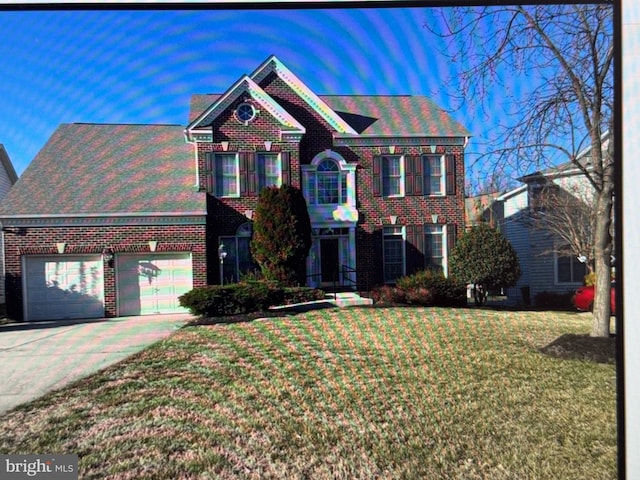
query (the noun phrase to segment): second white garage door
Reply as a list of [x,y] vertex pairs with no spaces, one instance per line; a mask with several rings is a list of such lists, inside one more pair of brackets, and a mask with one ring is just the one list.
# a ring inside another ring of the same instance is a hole
[[192,289],[192,261],[190,253],[151,254],[117,254],[116,259],[116,276],[118,311],[118,316],[144,315],[162,313],[174,313],[187,312],[179,305],[178,297]]

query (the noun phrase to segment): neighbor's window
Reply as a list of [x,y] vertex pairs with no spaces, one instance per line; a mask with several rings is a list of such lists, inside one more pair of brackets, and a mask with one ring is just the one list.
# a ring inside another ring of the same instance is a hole
[[398,156],[382,156],[382,192],[383,196],[402,196],[404,192],[403,178],[402,157]]
[[556,254],[557,283],[582,283],[586,274],[586,266],[578,260],[576,256],[571,255],[571,256]]
[[404,239],[404,227],[400,226],[388,226],[383,228],[383,251],[384,279],[385,283],[390,283],[394,282],[400,277],[404,275],[405,260]]

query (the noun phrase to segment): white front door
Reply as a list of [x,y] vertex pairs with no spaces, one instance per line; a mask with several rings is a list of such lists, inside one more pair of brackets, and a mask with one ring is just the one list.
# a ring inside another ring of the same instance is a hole
[[178,313],[188,311],[179,305],[178,297],[192,289],[192,263],[191,254],[187,252],[160,254],[151,253],[139,254],[117,254],[116,259],[116,277],[118,316],[144,315],[162,313]]
[[26,256],[24,262],[24,283],[26,309],[25,320],[45,320],[99,318],[104,316],[103,260],[100,255],[55,255],[51,256]]

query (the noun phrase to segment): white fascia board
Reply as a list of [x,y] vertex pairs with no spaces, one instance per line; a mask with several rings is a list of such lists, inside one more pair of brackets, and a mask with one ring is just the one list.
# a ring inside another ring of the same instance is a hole
[[339,133],[357,135],[357,132],[345,121],[325,102],[308,87],[275,56],[273,54],[255,70],[250,76],[257,84],[269,74],[273,72],[281,79],[297,94],[319,115],[325,120]]
[[526,190],[527,190],[528,186],[527,185],[523,185],[519,187],[518,187],[503,194],[495,198],[495,201],[504,201]]
[[243,94],[247,94],[257,101],[261,107],[279,121],[281,125],[289,131],[293,131],[297,133],[305,133],[305,128],[291,115],[271,97],[254,81],[245,74],[238,81],[186,128],[188,138],[201,127],[201,123],[208,123],[218,116]]

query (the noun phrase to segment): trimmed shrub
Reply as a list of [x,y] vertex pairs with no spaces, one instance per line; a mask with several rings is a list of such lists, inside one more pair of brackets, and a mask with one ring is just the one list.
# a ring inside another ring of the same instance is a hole
[[323,300],[325,297],[325,292],[318,289],[307,287],[287,287],[283,289],[284,305],[308,302],[312,301]]
[[[449,272],[451,276],[459,278],[466,283],[480,286],[487,291],[514,286],[521,275],[521,271],[517,253],[509,241],[496,229],[486,224],[481,224],[472,228],[463,234],[454,247],[449,258]],[[487,297],[481,295],[476,298],[476,304],[481,305]]]
[[268,282],[242,282],[223,286],[215,285],[195,288],[179,297],[180,306],[188,309],[193,315],[212,317],[247,313],[264,310],[272,306],[281,304],[284,298],[283,290]]
[[563,293],[543,291],[537,294],[534,299],[534,307],[555,310],[575,310],[571,302],[574,292],[561,292]]
[[308,213],[306,201],[300,189],[285,184],[280,187],[275,186],[264,188],[260,193],[253,219],[253,234],[250,246],[252,256],[259,265],[264,278],[277,281],[290,286],[303,285],[305,281],[305,262],[312,243],[310,218]]
[[432,291],[422,286],[418,287],[413,287],[408,289],[404,292],[405,294],[406,302],[409,304],[425,306],[434,306],[434,296]]
[[326,294],[321,290],[305,287],[282,287],[276,282],[264,280],[244,280],[238,283],[221,286],[217,285],[195,288],[179,297],[180,305],[188,309],[192,314],[205,317],[214,317],[263,311],[273,306],[307,302],[324,299]]
[[372,289],[370,293],[370,296],[375,303],[394,304],[406,304],[407,302],[405,292],[401,289],[395,286],[387,285],[383,285],[381,286],[377,286]]
[[396,286],[405,292],[405,294],[411,302],[423,305],[444,306],[467,306],[466,291],[466,284],[452,278],[445,277],[442,272],[431,269],[426,269],[405,277],[398,279]]

